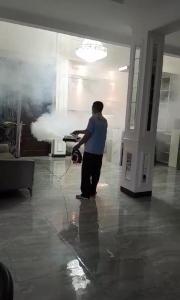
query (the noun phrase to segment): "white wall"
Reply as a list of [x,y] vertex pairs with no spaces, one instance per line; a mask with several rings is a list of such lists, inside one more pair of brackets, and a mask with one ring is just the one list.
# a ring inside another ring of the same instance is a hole
[[30,27],[23,26],[0,21],[0,97],[2,100],[6,98],[9,93],[15,100],[17,97],[23,101],[27,100],[33,102],[34,104],[46,102],[51,102],[55,96],[56,49],[56,33]]
[[178,57],[171,56],[165,55],[164,54],[163,63],[163,72],[174,74],[179,74],[180,76],[180,58]]
[[172,80],[171,90],[171,94],[170,96],[171,100],[169,104],[168,113],[168,131],[170,131],[176,127],[177,125],[177,121],[179,124],[179,128],[177,129],[180,129],[180,75],[173,75]]
[[12,55],[15,57],[32,61],[33,60],[46,63],[50,62],[56,58],[56,33],[31,27],[24,26],[0,21],[0,53],[7,56]]
[[169,73],[171,78],[170,89],[170,98],[168,103],[160,103],[159,109],[158,126],[158,130],[162,131],[171,132],[174,127],[176,127],[175,123],[177,119],[180,119],[179,110],[180,112],[180,58],[171,56],[164,55],[163,64],[163,72],[168,73]]

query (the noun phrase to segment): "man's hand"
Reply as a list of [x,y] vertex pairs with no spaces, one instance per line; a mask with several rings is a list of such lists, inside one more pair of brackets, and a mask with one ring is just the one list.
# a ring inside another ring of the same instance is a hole
[[75,131],[74,131],[70,134],[75,135],[79,135],[79,131],[77,130]]
[[77,130],[75,131],[74,131],[70,134],[75,135],[84,134],[82,135],[86,134],[87,130]]
[[73,151],[79,150],[80,146],[79,143],[77,144],[73,147]]
[[83,137],[79,142],[79,143],[74,146],[73,151],[78,150],[82,145],[87,143],[87,142],[90,138],[91,137],[91,133],[90,132],[86,130],[84,136]]

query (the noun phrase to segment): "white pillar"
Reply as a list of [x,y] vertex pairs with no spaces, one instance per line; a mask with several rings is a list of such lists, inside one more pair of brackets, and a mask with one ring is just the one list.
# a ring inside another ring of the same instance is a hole
[[163,50],[164,46],[164,36],[153,32],[148,32],[143,38],[140,43],[133,42],[131,50],[129,80],[128,95],[125,130],[125,133],[123,141],[124,147],[123,162],[121,184],[121,190],[126,193],[134,197],[137,197],[147,195],[151,195],[152,191],[152,175],[154,163],[154,157],[156,133],[157,125],[159,102],[161,77],[162,75]]
[[[55,107],[55,111],[61,113],[67,113],[68,92],[68,69],[69,65],[68,64],[68,60],[64,58],[61,54],[61,52],[63,45],[63,38],[64,37],[59,34],[57,34],[57,42],[56,49],[57,47],[56,64],[56,92]],[[52,155],[55,156],[65,156],[66,154],[66,143],[64,142],[60,139],[56,139],[53,143],[52,148]]]

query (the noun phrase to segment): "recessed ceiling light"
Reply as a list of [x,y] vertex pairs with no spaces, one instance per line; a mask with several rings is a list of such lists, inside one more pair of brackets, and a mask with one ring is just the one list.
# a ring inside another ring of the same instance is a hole
[[123,66],[119,68],[120,73],[121,72],[130,70],[129,69],[129,66],[125,65],[127,66]]

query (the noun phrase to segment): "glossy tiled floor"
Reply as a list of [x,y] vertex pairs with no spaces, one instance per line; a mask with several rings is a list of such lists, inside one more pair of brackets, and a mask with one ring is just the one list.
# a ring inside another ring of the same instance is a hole
[[15,300],[82,300],[118,299],[125,300],[169,300],[180,299],[180,287],[179,283],[180,273],[180,173],[162,166],[155,168],[154,188],[152,199],[145,199],[134,200],[119,192],[120,173],[119,168],[105,162],[99,187],[96,202],[92,201],[80,204],[74,196],[78,190],[80,179],[80,167],[72,166],[64,179],[59,179],[69,165],[69,160],[37,160],[33,196],[31,200],[27,191],[1,195],[0,206],[0,261],[4,262],[10,269],[13,275],[15,283]]

